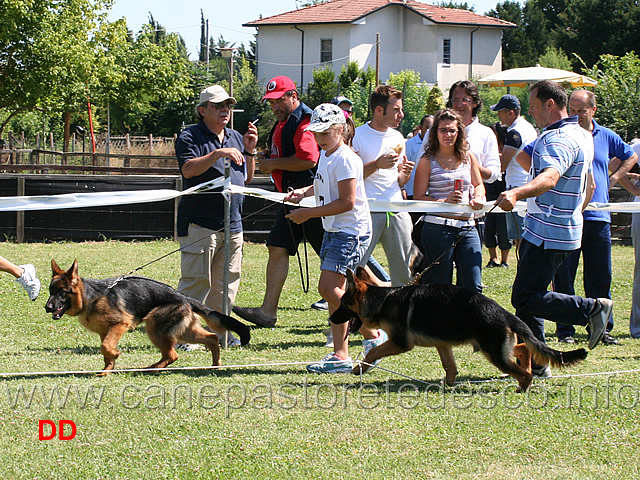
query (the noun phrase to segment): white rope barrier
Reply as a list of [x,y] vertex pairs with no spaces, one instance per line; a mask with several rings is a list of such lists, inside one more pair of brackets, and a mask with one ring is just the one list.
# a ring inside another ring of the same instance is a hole
[[[217,366],[200,366],[178,367],[154,368],[138,368],[110,370],[108,374],[134,373],[171,372],[205,370],[220,370],[290,366],[299,366],[312,364],[318,362],[317,361],[296,362],[257,363],[253,364],[237,364]],[[64,370],[62,371],[11,372],[0,373],[0,378],[39,376],[72,375],[93,375],[104,373],[104,370]],[[640,369],[634,369],[630,370],[625,370],[576,374],[553,375],[552,377],[544,378],[539,378],[539,380],[572,378],[628,374],[640,373]],[[371,366],[371,370],[376,369],[426,385],[433,385],[434,383],[423,380],[377,365],[370,364],[361,360],[356,360],[356,364]],[[506,376],[501,378],[493,378],[482,380],[469,380],[461,382],[457,382],[457,384],[475,384],[497,382],[514,381],[512,377]],[[362,373],[359,378],[362,379]]]
[[[223,187],[224,178],[220,178],[180,191],[166,189],[131,191],[77,193],[53,195],[21,196],[0,197],[0,211],[15,211],[48,210],[142,203],[170,200],[186,195],[197,194],[204,191]],[[410,200],[393,202],[370,199],[369,204],[371,212],[410,212],[433,213],[485,213],[492,209],[494,202],[489,202],[479,211],[472,210],[468,204],[448,204],[439,202]],[[238,193],[263,199],[281,204],[286,194],[257,188],[232,186],[223,193]],[[640,202],[594,203],[587,205],[587,210],[634,213],[640,213]],[[315,200],[311,197],[307,197],[299,205],[303,207],[315,207]],[[526,202],[517,202],[515,211],[523,216],[526,209]],[[495,208],[492,213],[507,213],[500,208]]]

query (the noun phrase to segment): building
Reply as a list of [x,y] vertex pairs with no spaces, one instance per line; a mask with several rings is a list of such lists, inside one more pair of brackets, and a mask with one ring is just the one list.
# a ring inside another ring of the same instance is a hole
[[[337,73],[348,60],[356,60],[361,68],[376,67],[376,58],[379,58],[379,75],[382,82],[390,75],[409,68],[420,73],[422,79],[430,84],[437,84],[445,91],[454,81],[485,76],[502,70],[502,30],[517,25],[495,18],[476,14],[467,10],[443,8],[412,0],[332,0],[327,2],[253,21],[242,26],[257,28],[257,41],[256,54],[258,80],[265,81],[277,75],[287,75],[304,88],[312,79],[313,69],[329,63]],[[379,57],[376,46],[377,33],[380,35]]]

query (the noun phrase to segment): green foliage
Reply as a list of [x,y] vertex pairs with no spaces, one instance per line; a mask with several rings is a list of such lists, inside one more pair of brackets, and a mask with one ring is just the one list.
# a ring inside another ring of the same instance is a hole
[[234,97],[238,100],[237,108],[245,111],[234,113],[234,128],[241,133],[245,133],[248,127],[248,123],[258,117],[262,118],[257,126],[259,133],[259,145],[266,145],[268,141],[268,137],[275,119],[267,102],[262,102],[263,88],[259,84],[250,66],[250,62],[245,59],[241,59],[239,63],[239,70],[234,79]]
[[636,0],[527,0],[523,5],[518,1],[507,0],[498,4],[487,15],[515,23],[519,28],[505,30],[503,34],[503,65],[505,69],[511,68],[533,66],[538,58],[543,55],[548,47],[553,47],[568,55],[573,68],[579,68],[579,64],[571,54],[576,54],[589,65],[593,65],[603,52],[620,56],[631,51],[640,51],[640,37],[637,31],[640,20],[640,3]]
[[475,12],[475,8],[473,5],[469,6],[467,2],[445,1],[441,2],[440,1],[437,5],[441,7],[448,8],[468,10],[469,11]]
[[[96,38],[101,62],[97,63],[101,68],[96,74],[97,82],[92,87],[92,94],[103,100],[103,106],[108,101],[113,110],[112,124],[115,132],[138,132],[149,129],[160,134],[161,127],[156,123],[158,111],[161,105],[174,103],[188,97],[188,79],[189,63],[182,50],[179,35],[172,33],[158,38],[153,30],[157,29],[157,25],[146,24],[136,38],[131,41],[126,34],[126,26],[123,21],[105,25]],[[154,42],[160,40],[160,45]]]
[[357,81],[360,76],[360,68],[358,62],[353,60],[349,60],[345,65],[342,65],[340,73],[338,77],[338,81],[340,86],[341,91],[347,89]]
[[565,53],[561,50],[557,48],[549,46],[545,51],[545,53],[539,57],[537,63],[544,67],[562,69],[571,71],[572,67],[571,62]]
[[63,112],[84,97],[86,83],[92,81],[93,59],[88,45],[92,33],[102,18],[101,10],[111,4],[111,0],[44,0],[36,2],[27,2],[19,0],[4,0],[0,5],[0,66],[2,73],[0,80],[0,109],[9,113],[0,127],[0,134],[10,119],[17,114],[39,108],[51,111]]
[[497,4],[495,8],[489,11],[487,15],[517,24],[517,28],[504,29],[503,34],[503,68],[505,69],[534,66],[539,56],[543,54],[548,45],[553,45],[550,22],[536,0],[529,0],[523,5],[518,1],[507,0]]
[[425,114],[425,110],[430,90],[426,83],[421,82],[420,73],[410,70],[404,70],[396,74],[391,73],[386,83],[395,87],[403,92],[403,100],[404,118],[401,124],[400,129],[401,133],[405,136],[412,131],[415,126],[418,125],[421,119]]
[[[640,36],[638,30],[640,23],[640,3],[636,0],[574,0],[566,2],[566,7],[559,14],[560,23],[555,32],[557,36],[556,43],[569,53],[575,53],[588,65],[595,65],[602,53],[619,56],[631,51],[640,52]],[[579,66],[577,60],[574,65]]]
[[337,95],[339,91],[339,87],[335,77],[335,73],[333,69],[329,64],[313,70],[313,80],[308,84],[306,93],[302,96],[302,101],[312,108],[322,103],[330,102],[333,97]]
[[436,112],[444,107],[445,103],[442,91],[437,84],[435,86],[431,88],[427,97],[424,114],[435,115]]
[[597,98],[596,120],[603,125],[615,131],[627,141],[640,136],[640,58],[632,51],[621,57],[613,55],[602,55],[594,66],[590,68],[582,68],[585,74],[597,80],[598,84],[594,91]]

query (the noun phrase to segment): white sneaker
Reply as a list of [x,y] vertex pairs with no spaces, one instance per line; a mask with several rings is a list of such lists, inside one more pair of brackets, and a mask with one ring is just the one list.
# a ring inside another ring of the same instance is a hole
[[204,346],[200,344],[176,344],[174,348],[177,350],[186,351],[192,351],[204,350],[208,349]]
[[[364,340],[362,341],[363,347],[363,358],[375,347],[382,344],[388,340],[388,336],[384,330],[378,328],[378,337],[374,339]],[[378,365],[381,359],[377,359],[372,365]]]
[[31,264],[26,264],[24,265],[19,265],[19,267],[23,269],[23,273],[20,277],[16,279],[16,282],[20,284],[25,290],[28,294],[30,300],[35,301],[39,294],[41,286],[40,282],[37,277],[35,267]]
[[332,348],[334,347],[333,337],[331,329],[326,329],[321,332],[326,336],[326,340],[325,347]]
[[351,357],[349,357],[345,360],[343,360],[338,357],[332,352],[324,357],[321,361],[316,363],[307,365],[307,371],[311,373],[351,373],[353,368],[353,363]]
[[[233,335],[231,331],[228,331],[228,340],[227,347],[233,347],[240,346],[241,344],[240,340],[236,337]],[[220,346],[224,346],[224,334],[219,337],[219,342]]]

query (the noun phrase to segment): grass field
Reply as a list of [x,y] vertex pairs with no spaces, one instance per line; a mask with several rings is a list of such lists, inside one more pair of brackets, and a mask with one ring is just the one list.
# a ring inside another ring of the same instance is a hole
[[[82,276],[96,278],[121,275],[178,247],[174,242],[125,243],[109,242],[95,243],[2,244],[2,255],[17,263],[35,263],[44,287],[40,298],[32,303],[8,274],[0,278],[0,374],[0,447],[5,460],[0,463],[1,479],[83,479],[310,478],[423,479],[639,479],[640,341],[629,338],[628,326],[633,272],[633,248],[616,246],[613,251],[616,336],[622,345],[596,347],[585,363],[546,380],[535,380],[529,394],[515,394],[515,381],[506,378],[469,346],[456,348],[460,384],[443,392],[440,382],[444,375],[435,349],[418,348],[406,354],[385,359],[379,368],[361,378],[349,375],[309,376],[303,365],[272,364],[316,361],[327,353],[321,331],[327,324],[326,315],[308,308],[319,297],[315,289],[319,275],[317,257],[311,256],[311,292],[303,294],[295,261],[285,288],[276,329],[253,329],[251,345],[222,351],[224,365],[246,365],[213,372],[209,369],[154,373],[116,373],[102,379],[90,373],[49,375],[45,372],[92,371],[103,367],[98,336],[83,329],[75,319],[67,316],[56,322],[44,312],[51,257],[66,269],[77,257]],[[266,247],[247,243],[242,282],[236,303],[242,306],[258,306],[263,294]],[[118,369],[145,367],[160,356],[140,328],[122,337]],[[513,257],[511,269],[484,269],[485,293],[507,308],[516,264]],[[38,441],[38,420],[73,420],[78,430],[73,440]],[[179,275],[178,253],[146,267],[139,273],[177,286]],[[212,362],[208,351],[181,352],[175,368],[207,366]],[[556,325],[548,324],[547,341],[553,348],[568,349],[553,337]],[[361,336],[351,336],[351,352],[355,357],[361,350]],[[579,346],[586,346],[585,330],[578,328]]]

